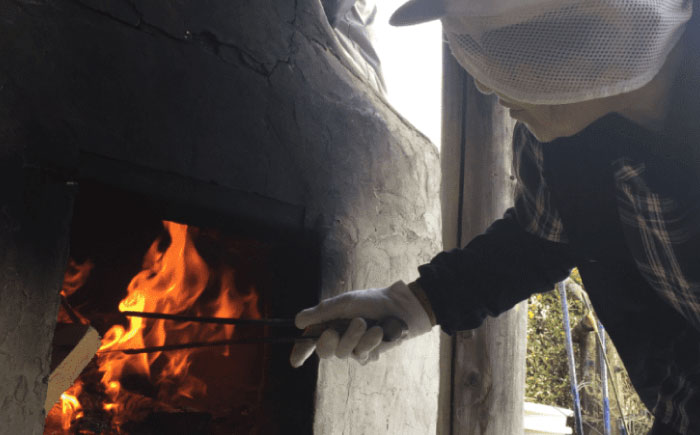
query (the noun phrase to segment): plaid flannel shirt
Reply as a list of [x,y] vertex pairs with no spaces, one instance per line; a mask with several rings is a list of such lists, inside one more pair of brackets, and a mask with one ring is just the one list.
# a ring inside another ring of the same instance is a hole
[[[556,282],[565,279],[572,267],[578,265],[599,313],[611,335],[641,397],[662,423],[685,435],[700,434],[700,181],[683,184],[672,170],[659,170],[658,160],[642,158],[634,151],[645,139],[627,141],[625,150],[604,163],[605,180],[604,197],[586,197],[586,203],[599,208],[588,222],[587,210],[557,201],[569,193],[568,188],[585,196],[594,191],[575,177],[556,170],[555,180],[565,181],[549,187],[546,181],[552,174],[546,163],[567,148],[553,148],[557,143],[541,144],[521,125],[516,128],[513,143],[513,157],[518,186],[514,207],[466,246],[441,253],[419,268],[419,283],[425,292],[438,322],[446,333],[479,327],[486,317],[500,314],[534,293],[550,290]],[[690,160],[690,179],[700,180],[700,23],[695,16],[683,35],[690,48],[685,54],[676,80],[667,130],[689,145],[675,161]],[[605,154],[608,145],[614,145],[617,138],[605,137],[620,126],[608,123],[602,134],[585,143]],[[567,169],[584,179],[593,175],[584,164],[571,159]],[[669,143],[661,143],[661,154],[667,154]],[[618,264],[613,257],[624,251],[624,257]],[[595,156],[594,166],[602,159],[590,152],[584,156]],[[579,256],[579,248],[592,250]],[[572,219],[572,214],[580,211],[582,216]],[[564,222],[573,223],[568,232]]]
[[[695,279],[700,263],[698,204],[680,202],[665,192],[655,191],[648,181],[645,165],[630,158],[621,158],[612,162],[619,218],[635,263],[640,273],[661,298],[677,311],[695,330],[700,330],[700,283]],[[514,140],[514,168],[518,181],[515,205],[516,220],[524,230],[538,237],[557,243],[568,243],[566,230],[555,206],[545,179],[543,146],[522,127],[516,129]],[[672,360],[667,368],[654,412],[657,418],[683,434],[700,433],[700,428],[691,425],[691,416],[700,414],[700,355],[700,343],[696,343],[696,349],[681,349],[695,360],[695,368],[688,371],[688,365],[677,368]]]

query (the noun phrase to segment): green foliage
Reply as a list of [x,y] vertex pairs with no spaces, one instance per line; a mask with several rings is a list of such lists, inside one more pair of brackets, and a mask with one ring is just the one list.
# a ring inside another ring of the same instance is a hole
[[[527,337],[526,400],[543,404],[573,409],[573,400],[571,390],[560,296],[556,290],[545,293],[533,295],[529,300]],[[598,362],[598,355],[589,355],[589,351],[597,352],[594,335],[584,333],[586,338],[579,336],[586,350],[585,358],[579,353],[583,350],[575,340],[574,349],[579,387],[582,398],[584,426],[587,428],[586,433],[602,432],[602,403],[599,370],[589,379],[582,379],[581,360],[590,358]],[[646,434],[650,428],[653,420],[639,399],[631,384],[612,342],[608,338],[608,358],[621,395],[621,407],[628,423],[631,435]],[[587,309],[580,295],[567,291],[570,325],[572,329],[587,315]],[[613,389],[613,383],[609,382],[611,414],[615,422],[620,415]],[[581,277],[575,268],[570,278],[582,286]]]
[[[533,295],[529,300],[527,343],[526,394],[526,400],[538,403],[569,408],[573,407],[563,325],[563,316],[561,308],[561,302],[558,292],[552,291],[545,293]],[[585,310],[582,302],[568,295],[570,323],[572,328],[578,323],[584,314]],[[577,348],[575,343],[575,353]]]

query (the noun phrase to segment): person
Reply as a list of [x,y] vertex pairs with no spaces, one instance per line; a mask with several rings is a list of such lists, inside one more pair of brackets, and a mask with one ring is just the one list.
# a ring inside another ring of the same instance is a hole
[[321,0],[328,22],[334,31],[338,42],[338,48],[346,54],[354,69],[365,81],[381,95],[385,96],[387,91],[383,75],[379,56],[374,47],[374,28],[377,9],[375,0]]
[[419,279],[410,283],[397,282],[385,288],[351,291],[297,313],[296,324],[301,328],[335,319],[354,319],[342,334],[328,327],[317,341],[298,341],[289,359],[297,367],[315,351],[320,356],[372,360],[397,342],[384,343],[382,326],[367,323],[393,317],[405,322],[407,339],[425,333],[438,323],[447,333],[478,327],[487,316],[496,316],[536,292],[548,291],[577,266],[598,316],[616,345],[638,395],[656,417],[651,434],[700,434],[700,120],[700,29],[693,11],[699,4],[686,0],[411,0],[392,16],[393,24],[411,24],[440,18],[453,54],[483,92],[494,92],[518,122],[513,133],[513,163],[518,185],[513,208],[463,248],[441,253],[419,269]]

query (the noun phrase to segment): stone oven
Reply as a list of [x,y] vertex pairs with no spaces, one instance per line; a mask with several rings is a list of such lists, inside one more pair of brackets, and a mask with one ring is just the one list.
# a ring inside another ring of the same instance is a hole
[[[214,264],[219,252],[230,252],[238,294],[244,300],[254,287],[259,302],[249,303],[246,316],[291,317],[299,308],[336,293],[416,278],[416,268],[440,249],[438,157],[434,146],[395,112],[368,84],[339,47],[318,0],[157,1],[105,0],[0,0],[0,182],[0,419],[8,433],[43,433],[43,401],[64,272],[91,257],[95,264],[93,280],[69,297],[72,306],[90,306],[103,334],[108,328],[104,306],[123,296],[130,277],[117,271],[137,267],[155,236],[172,243],[174,235],[164,236],[161,220],[189,225],[204,259]],[[246,368],[232,368],[256,385],[256,399],[242,405],[242,397],[222,399],[239,414],[237,433],[434,433],[437,419],[438,339],[436,332],[392,351],[368,367],[351,362],[314,362],[296,371],[285,366],[289,344],[238,345],[249,349]],[[198,411],[175,417],[151,416],[151,425],[198,425],[212,431],[212,423],[200,423]],[[201,371],[226,362],[221,355],[192,363]],[[237,327],[231,338],[246,338],[261,332],[253,328]],[[263,263],[276,272],[255,271]],[[139,433],[157,433],[142,425]]]

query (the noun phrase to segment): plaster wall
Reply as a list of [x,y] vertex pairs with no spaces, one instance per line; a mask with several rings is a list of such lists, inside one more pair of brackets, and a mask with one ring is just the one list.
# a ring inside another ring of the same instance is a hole
[[[0,0],[0,57],[13,60],[0,67],[0,147],[19,143],[25,158],[64,173],[81,170],[81,155],[95,154],[298,205],[305,208],[305,224],[322,238],[322,297],[354,289],[388,285],[396,279],[413,280],[419,266],[440,250],[439,165],[435,146],[396,113],[354,70],[338,48],[318,0],[197,0],[133,2],[125,0]],[[385,433],[426,434],[435,432],[439,375],[438,334],[437,330],[387,354],[379,362],[362,367],[354,362],[323,361],[319,369],[315,434],[362,434]]]

